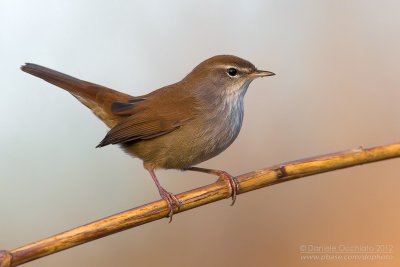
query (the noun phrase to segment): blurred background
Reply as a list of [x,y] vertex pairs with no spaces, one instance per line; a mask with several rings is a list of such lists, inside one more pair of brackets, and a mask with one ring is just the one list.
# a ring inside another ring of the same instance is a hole
[[[275,72],[276,76],[253,81],[245,98],[245,119],[239,138],[223,153],[199,166],[224,170],[236,175],[292,160],[363,146],[367,147],[400,141],[400,51],[400,3],[396,1],[310,1],[66,1],[41,1],[1,0],[0,5],[0,169],[0,249],[10,250],[98,219],[159,199],[158,191],[149,175],[142,167],[142,162],[126,155],[116,146],[94,149],[108,130],[91,112],[65,91],[21,71],[19,67],[26,62],[37,63],[77,77],[134,95],[140,95],[180,80],[200,62],[216,54],[233,54],[249,60],[259,68]],[[238,196],[235,206],[231,207],[229,199],[176,215],[172,224],[164,219],[110,236],[25,264],[31,266],[338,266],[400,266],[400,193],[400,158],[291,181]],[[393,249],[384,260],[373,253],[363,259],[304,259],[310,246],[354,247],[371,246],[376,250],[381,245],[387,245]],[[170,170],[157,172],[161,183],[169,192],[178,193],[214,182],[214,176]]]

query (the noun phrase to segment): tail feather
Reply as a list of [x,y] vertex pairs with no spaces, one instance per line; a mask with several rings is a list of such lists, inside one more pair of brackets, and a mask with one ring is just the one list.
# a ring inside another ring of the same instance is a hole
[[82,103],[93,111],[97,117],[103,121],[110,128],[116,125],[123,117],[114,114],[111,110],[112,103],[117,102],[125,102],[135,98],[135,97],[116,91],[106,87],[81,80],[54,70],[38,65],[30,63],[26,63],[25,65],[21,66],[21,70],[40,78],[69,92]]
[[25,65],[21,66],[21,70],[43,79],[55,85],[60,86],[61,86],[61,82],[70,86],[82,86],[83,84],[81,80],[54,70],[35,64],[31,63],[26,63]]

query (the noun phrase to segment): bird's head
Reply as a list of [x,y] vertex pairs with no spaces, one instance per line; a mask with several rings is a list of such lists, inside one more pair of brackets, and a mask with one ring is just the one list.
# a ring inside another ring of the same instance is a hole
[[245,92],[248,86],[255,78],[275,75],[273,72],[258,70],[253,64],[248,61],[238,57],[230,55],[218,55],[204,61],[194,68],[192,72],[187,75],[184,80],[195,86],[192,90],[211,90],[216,91],[213,93],[229,94],[236,94],[241,92]]

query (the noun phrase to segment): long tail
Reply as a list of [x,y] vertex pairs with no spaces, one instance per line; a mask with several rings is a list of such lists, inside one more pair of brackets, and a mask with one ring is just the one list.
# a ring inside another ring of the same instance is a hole
[[25,65],[21,66],[21,70],[38,77],[63,89],[69,92],[88,108],[92,110],[95,115],[111,128],[117,124],[123,117],[114,114],[111,110],[111,106],[113,102],[125,102],[130,99],[134,99],[135,97],[95,84],[81,80],[42,66],[30,63],[26,63]]

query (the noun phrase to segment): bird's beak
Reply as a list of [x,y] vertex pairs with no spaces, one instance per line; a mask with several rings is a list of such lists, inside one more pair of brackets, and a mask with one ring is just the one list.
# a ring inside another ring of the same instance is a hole
[[259,77],[272,76],[276,74],[274,73],[269,71],[257,70],[250,75],[253,76],[255,78]]

